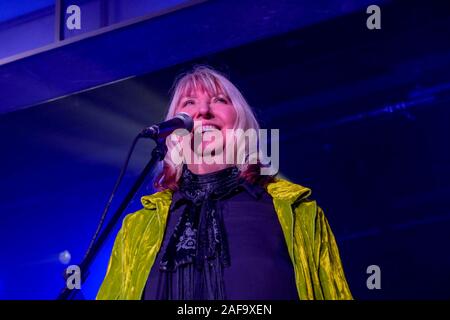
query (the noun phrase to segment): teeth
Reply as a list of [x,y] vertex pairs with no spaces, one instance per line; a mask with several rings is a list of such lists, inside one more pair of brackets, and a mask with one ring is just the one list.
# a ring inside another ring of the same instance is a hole
[[212,125],[205,125],[203,126],[202,127],[202,132],[212,131],[214,130],[218,130],[218,128],[216,126]]

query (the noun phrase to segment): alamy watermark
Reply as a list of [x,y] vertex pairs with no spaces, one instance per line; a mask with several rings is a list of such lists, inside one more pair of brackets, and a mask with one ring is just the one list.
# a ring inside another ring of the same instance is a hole
[[367,7],[366,13],[371,15],[367,18],[366,23],[366,25],[369,30],[377,30],[381,29],[381,10],[379,6],[375,5],[371,5]]
[[71,290],[76,289],[81,289],[81,271],[79,266],[77,265],[71,265],[65,270],[66,282],[66,287]]
[[201,124],[201,122],[194,122],[194,130],[192,134],[188,131],[184,129],[175,130],[171,135],[167,137],[167,145],[173,146],[169,150],[169,155],[172,162],[177,165],[184,163],[189,164],[230,164],[234,165],[255,164],[262,164],[260,175],[273,175],[277,173],[279,169],[279,129],[249,129],[245,130],[241,129],[226,129],[225,132],[211,126]]
[[366,273],[371,275],[367,278],[366,285],[369,290],[380,289],[381,289],[381,270],[379,266],[377,265],[371,265],[367,267],[366,272]]
[[81,9],[79,6],[75,5],[71,5],[67,7],[66,12],[69,15],[66,20],[66,27],[70,30],[75,30],[73,29],[80,30],[81,28]]

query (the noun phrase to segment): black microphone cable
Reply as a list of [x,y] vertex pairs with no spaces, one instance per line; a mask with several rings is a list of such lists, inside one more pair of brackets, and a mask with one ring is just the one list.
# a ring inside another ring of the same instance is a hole
[[84,261],[90,253],[101,230],[108,212],[111,205],[116,192],[119,186],[122,181],[130,160],[131,156],[138,141],[142,137],[139,133],[134,139],[130,149],[129,150],[122,168],[113,188],[113,189],[101,215],[97,228],[90,242],[88,249],[87,249],[82,261]]

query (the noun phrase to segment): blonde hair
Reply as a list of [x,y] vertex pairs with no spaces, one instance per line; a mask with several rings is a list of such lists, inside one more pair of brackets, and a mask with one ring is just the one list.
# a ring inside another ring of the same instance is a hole
[[[208,66],[201,65],[197,65],[189,72],[180,75],[175,82],[173,88],[168,111],[166,116],[166,120],[173,118],[176,114],[177,107],[180,101],[184,96],[188,95],[197,90],[202,90],[212,96],[216,96],[222,94],[228,98],[235,110],[237,115],[233,129],[253,129],[258,130],[260,127],[256,118],[251,108],[239,90],[222,74]],[[178,181],[181,175],[183,164],[177,165],[172,161],[170,156],[171,150],[175,147],[175,143],[168,140],[167,145],[168,151],[163,161],[163,167],[161,172],[155,180],[154,185],[158,190],[169,189],[176,190],[178,187]],[[241,172],[242,176],[251,182],[256,182],[259,175],[259,164],[256,166],[245,163],[237,165]],[[246,154],[246,159],[250,156]]]

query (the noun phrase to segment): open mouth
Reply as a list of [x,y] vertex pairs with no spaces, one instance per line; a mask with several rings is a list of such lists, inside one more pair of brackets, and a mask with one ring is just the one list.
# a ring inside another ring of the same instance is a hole
[[209,124],[210,125],[202,125],[201,130],[202,133],[215,131],[219,130],[220,132],[220,128],[218,126]]

